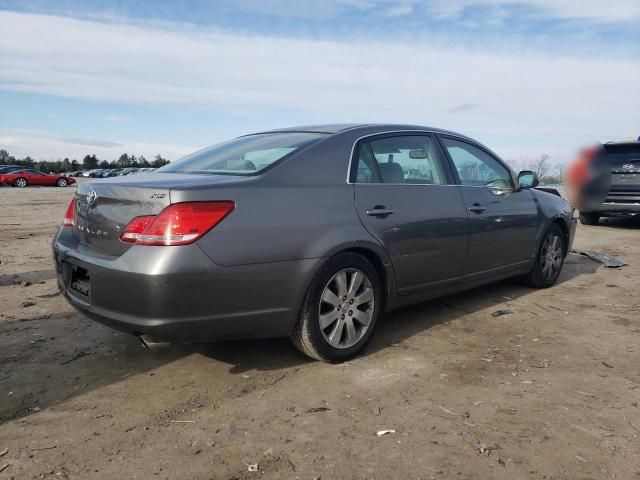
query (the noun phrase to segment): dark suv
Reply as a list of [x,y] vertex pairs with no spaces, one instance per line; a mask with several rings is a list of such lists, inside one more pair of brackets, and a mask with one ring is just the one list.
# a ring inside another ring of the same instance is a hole
[[598,172],[597,177],[600,181],[592,182],[591,186],[586,188],[585,204],[580,210],[580,222],[587,225],[595,225],[601,217],[619,215],[640,214],[640,139],[636,141],[624,142],[612,142],[603,144],[595,150],[592,165],[594,171]]

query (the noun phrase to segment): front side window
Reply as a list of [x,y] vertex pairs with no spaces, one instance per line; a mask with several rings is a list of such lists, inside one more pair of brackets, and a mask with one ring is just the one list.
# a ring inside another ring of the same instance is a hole
[[284,132],[280,133],[260,134],[242,137],[210,147],[190,155],[157,170],[157,172],[202,173],[240,175],[249,175],[258,173],[276,162],[308,145],[327,137],[327,134],[307,132]]
[[482,150],[466,142],[451,139],[446,137],[441,140],[450,155],[462,184],[472,186],[486,186],[491,188],[502,189],[512,188],[512,180],[509,171],[494,158],[490,155]]
[[380,181],[373,170],[377,169],[382,183],[427,184],[436,184],[445,185],[447,181],[438,152],[431,137],[424,135],[407,135],[378,138],[361,144],[360,151],[357,161],[357,183],[371,183]]

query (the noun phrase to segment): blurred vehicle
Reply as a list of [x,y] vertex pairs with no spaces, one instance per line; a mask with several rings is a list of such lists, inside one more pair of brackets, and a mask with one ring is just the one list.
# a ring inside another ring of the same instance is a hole
[[75,179],[58,174],[47,174],[34,169],[25,169],[21,170],[18,170],[7,173],[0,174],[0,184],[5,184],[23,188],[30,185],[37,186],[52,186],[65,187],[76,183]]
[[110,177],[117,176],[118,169],[112,168],[113,169],[108,169],[101,172],[100,173],[98,176],[101,178],[106,178]]
[[640,214],[640,141],[629,141],[625,142],[611,142],[584,149],[568,170],[566,179],[568,195],[573,204],[578,208],[581,223],[587,225],[595,225],[601,217]]
[[118,171],[117,176],[124,176],[129,175],[137,171],[139,169],[132,167],[126,167],[128,168],[124,168]]
[[1,166],[0,167],[0,174],[3,173],[7,173],[25,168],[26,167],[14,165],[3,165]]

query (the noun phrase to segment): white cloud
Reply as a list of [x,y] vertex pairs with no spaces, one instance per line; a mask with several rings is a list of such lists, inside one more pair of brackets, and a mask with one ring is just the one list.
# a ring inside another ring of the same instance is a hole
[[[377,6],[380,2],[380,0],[271,0],[267,1],[261,0],[222,0],[218,2],[218,7],[223,6],[227,6],[232,10],[236,9],[249,12],[282,17],[313,18],[324,19],[334,17],[349,9],[360,10],[367,10]],[[388,0],[382,0],[384,3]]]
[[[499,136],[541,138],[560,149],[598,138],[623,137],[634,133],[640,122],[640,64],[637,60],[561,57],[551,53],[484,51],[454,47],[440,42],[422,40],[404,44],[390,41],[322,41],[238,35],[181,24],[150,27],[119,23],[105,23],[59,17],[0,11],[3,34],[0,38],[0,89],[88,99],[129,103],[171,104],[257,115],[284,111],[320,121],[383,121],[427,124],[472,133],[481,138]],[[478,105],[463,112],[455,106]]]
[[103,119],[112,122],[128,122],[129,120],[130,119],[126,116],[118,115],[108,115],[103,117]]
[[410,1],[403,1],[387,7],[384,11],[383,15],[390,17],[396,17],[405,16],[410,14],[414,12],[415,7],[414,2]]
[[28,155],[38,160],[43,159],[50,160],[66,158],[81,160],[87,154],[96,154],[100,160],[115,160],[123,153],[133,154],[137,156],[143,155],[150,161],[157,153],[170,160],[174,160],[202,148],[198,146],[191,146],[155,143],[116,141],[110,141],[94,139],[78,138],[61,139],[45,134],[41,134],[4,129],[0,131],[0,148],[5,149],[15,157],[22,158]]
[[436,0],[423,4],[432,12],[444,16],[458,16],[469,6],[484,6],[500,8],[517,6],[530,8],[548,16],[564,19],[585,19],[597,22],[610,22],[614,23],[627,22],[635,22],[640,20],[640,2],[636,0],[617,0],[613,3],[601,0]]
[[[291,17],[324,19],[337,16],[349,10],[380,11],[383,15],[394,16],[408,15],[422,8],[433,15],[440,17],[458,17],[469,7],[492,7],[496,15],[501,16],[504,9],[511,7],[525,7],[540,15],[562,19],[582,19],[597,22],[633,22],[640,19],[640,2],[636,0],[618,0],[614,3],[600,0],[397,0],[271,0],[267,2],[260,0],[223,0],[219,5],[227,5],[231,8],[249,12],[284,17]],[[482,18],[483,22],[492,19]]]

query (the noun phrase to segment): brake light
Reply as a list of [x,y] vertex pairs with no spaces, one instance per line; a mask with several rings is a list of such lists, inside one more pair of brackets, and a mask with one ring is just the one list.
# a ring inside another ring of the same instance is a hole
[[75,208],[75,198],[72,198],[69,204],[64,217],[63,222],[63,227],[71,227],[75,226],[76,221]]
[[142,216],[134,218],[125,228],[120,237],[121,241],[143,245],[154,245],[158,246],[181,245],[192,243],[201,237],[214,227],[233,211],[235,204],[230,201],[217,201],[213,202],[188,202],[172,204],[165,208],[157,216]]
[[592,147],[588,147],[582,150],[580,156],[583,162],[588,163],[590,163],[594,161],[597,156],[599,149],[596,145]]

